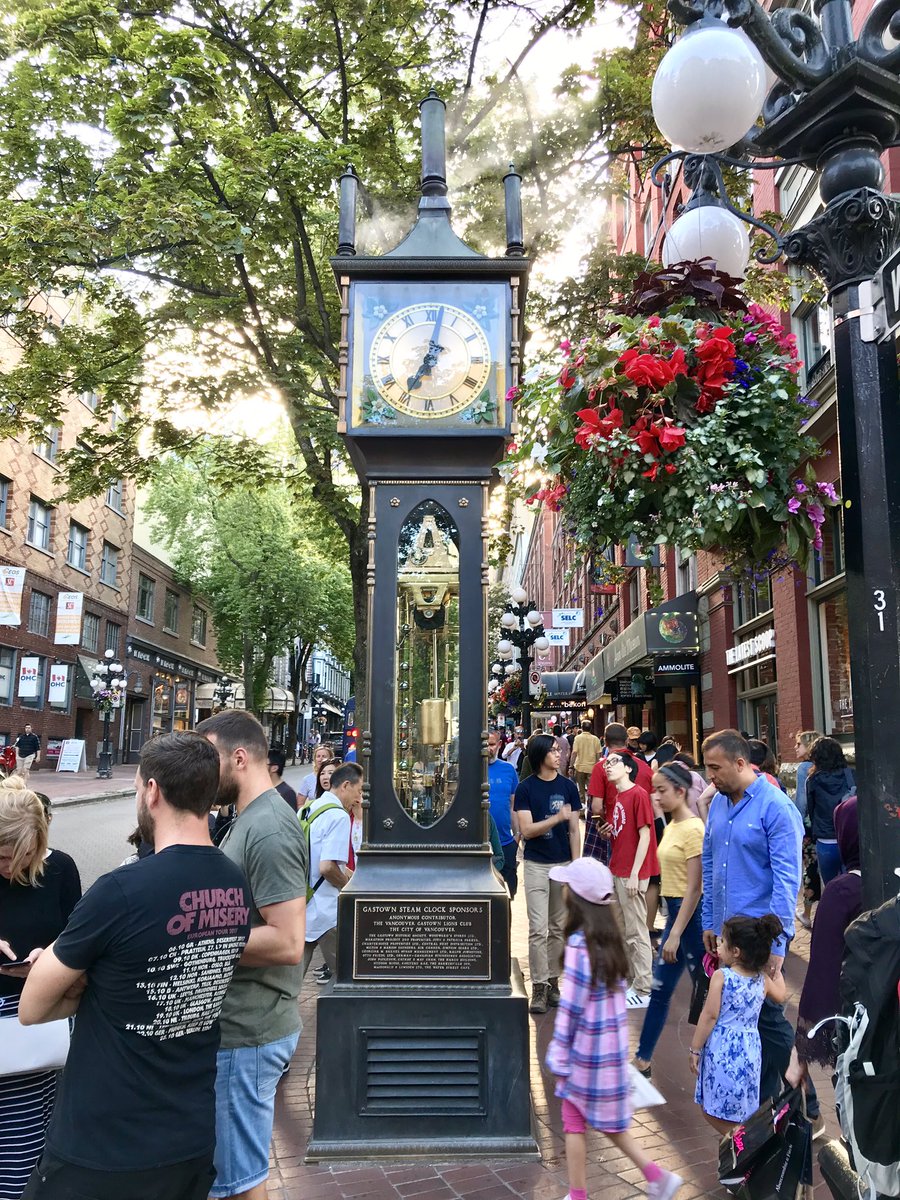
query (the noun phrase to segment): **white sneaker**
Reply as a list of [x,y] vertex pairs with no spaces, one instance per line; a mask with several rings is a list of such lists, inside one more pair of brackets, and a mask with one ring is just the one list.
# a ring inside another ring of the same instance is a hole
[[646,1009],[650,1004],[650,994],[640,994],[630,987],[626,993],[626,1008],[636,1010]]
[[648,1183],[647,1194],[652,1200],[670,1200],[683,1185],[683,1179],[675,1173],[664,1171],[661,1178],[653,1182]]

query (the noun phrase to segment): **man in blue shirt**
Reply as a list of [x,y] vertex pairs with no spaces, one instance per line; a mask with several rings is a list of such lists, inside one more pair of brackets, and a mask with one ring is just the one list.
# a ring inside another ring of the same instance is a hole
[[507,885],[511,899],[515,898],[517,890],[517,858],[519,839],[518,823],[513,807],[514,794],[519,781],[517,773],[513,766],[499,757],[501,745],[500,732],[492,730],[488,736],[489,761],[488,766],[488,779],[490,790],[490,811],[498,831],[505,861],[501,873]]
[[[750,745],[735,729],[713,733],[704,741],[702,749],[706,771],[717,791],[710,805],[702,854],[703,888],[702,913],[705,948],[714,954],[724,920],[736,915],[762,916],[771,913],[780,919],[785,935],[774,943],[770,968],[780,967],[794,932],[795,910],[802,877],[801,854],[803,827],[800,815],[790,798],[753,769]],[[793,1043],[793,1033],[781,1006],[766,1000],[758,1023],[762,1046],[760,1100],[779,1094]]]

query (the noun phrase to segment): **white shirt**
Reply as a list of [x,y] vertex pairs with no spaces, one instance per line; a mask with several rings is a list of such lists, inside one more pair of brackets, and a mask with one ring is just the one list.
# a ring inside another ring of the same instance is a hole
[[[325,860],[347,865],[350,840],[350,817],[336,796],[328,790],[308,807],[311,815],[324,806],[337,804],[337,809],[323,813],[312,822],[309,829],[310,844],[309,885],[314,887],[320,878],[320,861]],[[338,888],[323,878],[306,909],[306,941],[314,941],[336,926]]]
[[[316,783],[316,773],[312,772],[302,778],[297,790],[297,795],[311,801],[315,797]],[[298,808],[305,807],[298,804]]]

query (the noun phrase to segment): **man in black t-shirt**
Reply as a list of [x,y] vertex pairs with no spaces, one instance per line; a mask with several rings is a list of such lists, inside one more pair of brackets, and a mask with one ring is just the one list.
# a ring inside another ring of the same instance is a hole
[[524,845],[524,884],[529,925],[529,962],[532,984],[531,1013],[545,1013],[550,1005],[557,1006],[560,998],[558,983],[563,964],[565,908],[562,885],[549,878],[550,869],[580,856],[579,812],[582,806],[576,784],[559,773],[560,753],[555,737],[541,734],[529,739],[527,753],[532,773],[520,782],[515,792],[514,807]]
[[219,757],[214,747],[198,733],[176,733],[155,738],[144,746],[135,780],[139,829],[156,854],[101,876],[75,909],[63,933],[36,959],[20,1000],[19,1019],[32,1025],[77,1014],[66,1068],[63,1074],[43,1154],[22,1200],[62,1200],[81,1195],[96,1200],[205,1200],[214,1179],[216,1053],[219,1045],[218,1015],[235,966],[248,939],[250,924],[249,890],[241,870],[210,843],[207,817],[219,784]]
[[19,735],[14,744],[16,755],[16,770],[24,779],[27,784],[31,767],[39,763],[41,745],[39,736],[34,733],[32,724],[26,724],[22,734]]

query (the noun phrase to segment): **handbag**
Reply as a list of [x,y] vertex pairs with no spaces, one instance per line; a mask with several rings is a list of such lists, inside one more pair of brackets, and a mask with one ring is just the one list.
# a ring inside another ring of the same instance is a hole
[[805,1095],[801,1089],[786,1089],[777,1100],[767,1100],[743,1123],[721,1140],[719,1151],[718,1179],[742,1200],[796,1200],[802,1186],[811,1182],[812,1146],[812,1127],[806,1115]]
[[693,984],[688,1016],[688,1023],[695,1026],[697,1025],[708,995],[710,978],[704,973],[699,973],[693,980]]
[[5,1006],[12,1011],[3,1011],[4,1006],[0,1001],[0,1077],[58,1070],[64,1067],[68,1054],[70,1038],[70,1023],[67,1018],[31,1026],[23,1026],[18,1020],[18,1004]]

